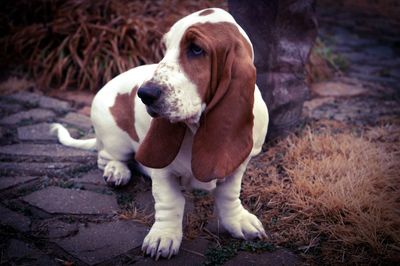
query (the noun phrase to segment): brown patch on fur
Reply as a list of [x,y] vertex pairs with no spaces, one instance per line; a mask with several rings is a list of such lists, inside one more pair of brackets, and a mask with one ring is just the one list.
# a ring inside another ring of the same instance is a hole
[[199,12],[199,16],[206,16],[210,14],[214,13],[214,10],[210,9],[205,9],[207,10],[203,10],[200,14]]
[[186,125],[183,123],[172,123],[168,120],[164,118],[153,118],[150,128],[136,153],[135,158],[137,161],[148,167],[155,168],[163,168],[170,164],[174,160],[178,153],[186,131]]
[[115,99],[114,106],[110,107],[110,111],[116,122],[117,126],[121,128],[123,131],[127,132],[130,137],[135,141],[139,142],[139,138],[135,129],[134,122],[135,122],[134,117],[134,101],[136,96],[137,88],[138,87],[134,87],[130,93],[118,94]]
[[[245,57],[249,56],[252,60],[252,47],[242,35],[234,24],[227,22],[221,22],[217,23],[202,23],[196,24],[187,29],[181,41],[180,46],[181,53],[179,61],[188,77],[197,85],[198,91],[203,101],[208,104],[210,102],[213,92],[215,92],[224,66],[221,62],[228,54],[228,49],[235,49]],[[192,42],[206,51],[207,56],[197,57],[195,60],[187,58],[186,52]],[[217,65],[217,60],[221,64]]]
[[[180,44],[181,52],[179,61],[188,77],[197,85],[198,91],[207,107],[200,123],[200,127],[194,137],[192,156],[192,172],[198,180],[206,182],[216,178],[223,178],[230,175],[248,156],[253,146],[252,134],[253,122],[253,110],[255,82],[256,77],[255,68],[252,61],[252,51],[249,44],[234,24],[225,22],[218,23],[206,23],[194,25],[187,30]],[[205,54],[193,57],[188,57],[187,52],[192,42],[203,49]]]

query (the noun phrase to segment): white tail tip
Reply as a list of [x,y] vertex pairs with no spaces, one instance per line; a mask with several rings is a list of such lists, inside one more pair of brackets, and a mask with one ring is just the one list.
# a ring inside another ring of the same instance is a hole
[[72,138],[67,129],[62,125],[58,123],[54,123],[50,125],[50,133],[53,135],[57,136],[60,143],[66,146],[71,147],[87,150],[96,150],[96,138],[89,139],[85,140],[77,139]]

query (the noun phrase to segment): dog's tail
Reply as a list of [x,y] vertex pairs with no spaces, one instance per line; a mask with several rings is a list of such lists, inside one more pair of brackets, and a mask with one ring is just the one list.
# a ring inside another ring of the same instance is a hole
[[97,146],[97,142],[96,138],[88,139],[85,140],[77,139],[72,138],[67,129],[62,125],[58,123],[52,123],[50,127],[50,131],[53,135],[57,136],[60,143],[66,146],[82,149],[87,150],[96,150]]

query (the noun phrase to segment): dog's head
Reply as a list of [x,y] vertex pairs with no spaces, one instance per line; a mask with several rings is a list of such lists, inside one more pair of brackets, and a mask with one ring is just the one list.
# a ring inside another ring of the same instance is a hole
[[[165,56],[159,64],[152,78],[141,86],[138,91],[138,95],[146,105],[148,113],[154,117],[150,130],[136,155],[136,159],[144,165],[155,168],[162,168],[169,164],[176,156],[185,133],[186,125],[198,127],[194,138],[192,156],[192,169],[195,176],[202,181],[208,181],[214,178],[221,178],[228,175],[244,161],[250,152],[252,145],[252,133],[253,117],[252,110],[256,76],[253,61],[253,51],[252,46],[247,36],[230,14],[220,9],[207,9],[190,15],[176,22],[164,37],[166,48]],[[163,152],[167,154],[154,155]]]

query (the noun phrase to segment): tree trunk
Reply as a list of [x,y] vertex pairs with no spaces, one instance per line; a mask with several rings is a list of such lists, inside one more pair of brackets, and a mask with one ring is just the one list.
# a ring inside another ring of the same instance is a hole
[[315,0],[276,0],[260,1],[228,0],[229,11],[248,34],[253,43],[255,55],[255,63],[257,70],[257,83],[268,106],[270,115],[270,124],[267,138],[271,139],[285,135],[299,123],[304,101],[308,98],[309,90],[305,82],[306,71],[305,66],[312,46],[317,34],[317,24],[315,16]]

